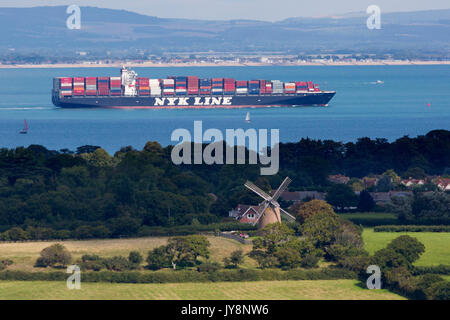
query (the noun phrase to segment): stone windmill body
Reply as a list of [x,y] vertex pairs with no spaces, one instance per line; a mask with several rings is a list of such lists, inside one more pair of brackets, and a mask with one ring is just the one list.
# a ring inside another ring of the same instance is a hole
[[247,181],[244,186],[251,190],[263,198],[263,202],[259,206],[257,212],[257,216],[254,225],[258,224],[258,229],[261,229],[270,224],[275,223],[282,223],[281,216],[282,215],[290,221],[295,221],[295,218],[283,209],[282,209],[277,201],[281,194],[285,191],[292,180],[288,177],[287,177],[272,196],[269,195],[251,182]]

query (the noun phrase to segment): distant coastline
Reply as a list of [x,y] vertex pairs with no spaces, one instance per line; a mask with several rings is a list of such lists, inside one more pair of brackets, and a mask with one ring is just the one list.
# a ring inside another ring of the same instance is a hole
[[64,64],[18,64],[4,65],[0,64],[0,69],[5,69],[48,68],[99,68],[103,67],[108,68],[120,67],[124,65],[134,67],[214,67],[241,67],[250,66],[254,67],[263,66],[379,66],[388,65],[392,66],[403,65],[450,65],[450,61],[435,61],[413,60],[409,61],[401,60],[380,60],[378,61],[361,61],[319,62],[308,62],[284,64],[262,63],[238,63],[234,62],[208,63],[158,63],[146,62],[142,63],[130,62],[125,61],[106,64],[104,63],[86,63]]

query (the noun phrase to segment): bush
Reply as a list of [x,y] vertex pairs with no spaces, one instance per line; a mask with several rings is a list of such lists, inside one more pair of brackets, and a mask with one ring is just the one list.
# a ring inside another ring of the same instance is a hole
[[403,235],[391,241],[387,246],[388,249],[391,249],[405,257],[411,266],[413,262],[419,259],[421,254],[425,251],[425,247],[420,241],[415,238],[411,237],[407,235]]
[[221,269],[222,267],[218,262],[214,262],[206,261],[208,262],[204,262],[198,266],[197,267],[197,271],[200,272],[206,272],[208,273],[215,272]]
[[230,256],[231,257],[225,257],[224,259],[224,263],[226,268],[238,268],[239,265],[243,263],[244,259],[244,257],[242,249],[238,249],[238,250],[233,251]]
[[433,293],[433,299],[438,300],[450,300],[450,282],[446,281],[444,282],[440,282],[432,286]]
[[83,262],[92,261],[97,261],[101,260],[100,256],[93,254],[95,255],[91,255],[88,254],[84,255],[83,254],[82,258],[81,258]]
[[115,256],[111,258],[107,258],[103,259],[103,264],[105,268],[111,271],[123,271],[128,270],[130,269],[130,265],[128,260],[124,257],[120,256]]
[[9,266],[13,264],[13,261],[8,259],[4,259],[6,260],[1,260],[0,263],[0,271],[3,271],[4,270]]
[[384,226],[378,226],[374,227],[374,232],[450,232],[450,226],[442,225],[437,226],[427,225],[386,225]]
[[426,274],[418,278],[417,285],[418,290],[422,293],[422,297],[420,298],[431,300],[433,300],[437,294],[438,283],[446,281],[441,277],[437,275],[433,274]]
[[316,268],[321,257],[312,253],[309,253],[302,257],[300,265],[304,268]]
[[89,260],[84,262],[83,262],[80,264],[80,268],[83,270],[88,270],[99,271],[106,267],[103,260]]
[[141,254],[137,251],[131,251],[128,258],[129,262],[133,264],[139,265],[143,262],[143,258]]
[[63,267],[71,263],[72,258],[70,253],[63,245],[59,244],[55,244],[42,250],[39,257],[36,262],[36,267],[46,267],[50,266],[52,267],[61,266]]
[[433,274],[450,275],[450,265],[441,265],[443,264],[436,266],[429,266],[425,267],[421,266],[414,266],[413,270],[412,271],[414,275],[420,275],[429,274],[427,273]]
[[29,238],[29,234],[21,228],[19,227],[13,227],[7,231],[7,236],[8,240],[13,241],[19,241],[28,240]]
[[165,246],[161,246],[159,247],[152,249],[154,250],[149,251],[148,256],[146,261],[148,265],[148,268],[154,270],[172,267],[171,262],[167,254],[167,247]]

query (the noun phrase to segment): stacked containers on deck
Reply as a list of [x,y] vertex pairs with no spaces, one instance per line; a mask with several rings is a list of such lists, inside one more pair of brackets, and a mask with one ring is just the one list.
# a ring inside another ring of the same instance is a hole
[[103,96],[108,96],[109,94],[109,77],[98,77],[97,80],[98,95]]
[[72,78],[64,77],[59,79],[59,87],[61,96],[71,96],[73,91],[72,90],[72,85],[73,81]]
[[266,92],[266,80],[260,80],[260,94],[265,94]]
[[76,96],[84,96],[85,92],[85,82],[84,77],[74,77],[73,80],[73,95]]
[[272,82],[268,80],[266,80],[265,83],[265,92],[263,93],[267,94],[271,94],[272,92]]
[[282,94],[284,89],[283,86],[284,86],[283,82],[282,82],[278,80],[272,80],[272,93],[275,94]]
[[236,83],[234,78],[225,78],[224,81],[224,94],[227,95],[234,95],[236,90]]
[[194,95],[199,94],[199,81],[198,77],[194,76],[189,76],[188,79],[188,94],[192,94]]
[[186,95],[187,93],[187,81],[188,81],[187,77],[183,76],[179,76],[175,78],[176,84],[176,95]]
[[158,79],[150,79],[149,82],[150,88],[150,92],[151,96],[161,96],[161,91],[160,80]]
[[284,88],[285,86],[285,93],[288,94],[295,94],[296,92],[296,86],[295,82],[290,82],[288,83],[289,82],[285,83]]
[[215,95],[219,94],[220,96],[223,92],[223,78],[213,78],[212,81],[212,94]]
[[307,92],[308,90],[307,82],[296,82],[296,92],[298,93]]
[[95,77],[86,77],[86,95],[91,96],[97,95],[97,78]]
[[252,95],[259,95],[260,93],[260,80],[250,80],[248,84],[248,93]]
[[175,93],[175,80],[173,79],[163,79],[163,94],[166,95],[174,95]]
[[248,92],[248,86],[247,81],[236,81],[236,94],[247,94]]
[[138,91],[140,96],[148,96],[150,95],[150,91],[149,78],[139,77],[137,80]]
[[308,91],[312,92],[313,90],[314,92],[314,86],[313,82],[309,81],[310,82],[307,82]]
[[121,78],[119,77],[111,77],[110,80],[110,94],[113,96],[120,96],[121,94]]
[[211,79],[201,79],[199,80],[200,90],[200,94],[203,95],[210,95],[211,93]]

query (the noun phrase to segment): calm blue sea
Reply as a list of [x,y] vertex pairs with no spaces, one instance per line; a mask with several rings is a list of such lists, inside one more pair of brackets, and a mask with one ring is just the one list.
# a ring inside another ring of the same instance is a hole
[[[170,137],[173,129],[186,128],[193,131],[193,120],[203,120],[203,129],[216,128],[221,130],[237,128],[280,128],[280,141],[285,142],[294,142],[304,137],[345,141],[355,141],[358,137],[385,138],[391,141],[406,135],[413,137],[435,129],[450,129],[450,66],[309,66],[305,67],[204,67],[182,68],[135,68],[139,75],[159,78],[169,75],[197,75],[201,77],[233,77],[239,79],[311,80],[320,84],[322,88],[337,90],[337,94],[328,108],[314,108],[310,107],[208,110],[109,110],[105,109],[83,110],[56,109],[51,102],[52,77],[61,76],[117,76],[120,70],[113,68],[46,69],[0,69],[0,147],[27,146],[31,144],[40,144],[52,149],[68,148],[74,150],[79,146],[88,144],[101,146],[112,153],[121,147],[129,145],[141,149],[147,141],[158,141],[164,146],[172,143]],[[28,121],[30,128],[28,135],[19,135],[24,119]],[[250,110],[252,122],[247,124],[244,117]],[[376,84],[377,80],[382,80],[384,84]]]

